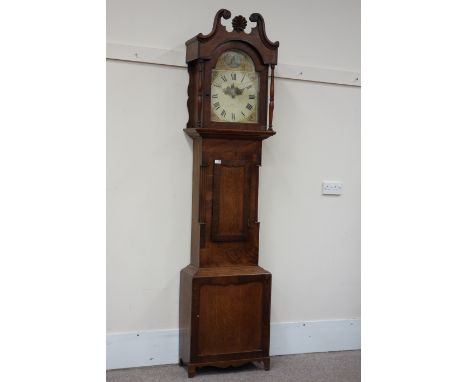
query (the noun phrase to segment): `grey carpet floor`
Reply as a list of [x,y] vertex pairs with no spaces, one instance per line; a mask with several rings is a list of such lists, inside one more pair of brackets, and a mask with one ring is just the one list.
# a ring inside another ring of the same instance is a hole
[[[198,369],[195,377],[189,380],[195,382],[212,382],[216,381],[227,382],[240,382],[253,381],[260,382],[264,381],[273,382],[279,381],[284,382],[356,382],[360,381],[360,351],[344,351],[342,352],[316,353],[271,357],[271,370],[265,372],[261,367],[251,364],[236,368],[219,369],[210,367]],[[157,366],[115,370],[107,371],[107,382],[159,382],[188,381],[186,369],[176,365]]]

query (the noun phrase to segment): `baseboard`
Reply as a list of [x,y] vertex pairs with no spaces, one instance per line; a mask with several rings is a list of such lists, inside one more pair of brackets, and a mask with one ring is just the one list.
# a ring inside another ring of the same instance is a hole
[[[332,320],[276,323],[271,323],[270,350],[270,355],[279,355],[334,351],[353,350],[360,348],[360,319],[350,319],[348,320]],[[158,330],[107,334],[107,369],[115,369],[178,363],[178,329],[170,329],[168,330]]]
[[296,322],[276,323],[271,325],[270,346],[270,355],[276,355],[297,354],[315,352],[339,351],[360,349],[360,319],[349,319],[347,320],[332,320],[314,321]]

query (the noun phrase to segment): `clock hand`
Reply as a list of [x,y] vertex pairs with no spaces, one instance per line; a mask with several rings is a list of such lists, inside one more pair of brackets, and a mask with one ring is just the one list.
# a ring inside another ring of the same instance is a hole
[[231,86],[229,86],[224,89],[223,90],[224,94],[229,95],[234,99],[237,94],[241,94],[242,93],[238,93],[238,88],[233,85],[235,84],[231,84]]

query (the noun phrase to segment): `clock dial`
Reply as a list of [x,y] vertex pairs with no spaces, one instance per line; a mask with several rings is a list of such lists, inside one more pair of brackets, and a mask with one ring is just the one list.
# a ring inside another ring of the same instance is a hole
[[213,72],[213,80],[211,90],[211,104],[213,120],[224,122],[257,122],[257,115],[258,81],[255,73],[251,73],[239,71],[217,70]]
[[211,94],[211,120],[217,122],[246,123],[256,123],[258,120],[258,74],[254,71],[254,67],[250,58],[242,52],[236,51],[226,51],[219,59],[215,69],[212,70]]

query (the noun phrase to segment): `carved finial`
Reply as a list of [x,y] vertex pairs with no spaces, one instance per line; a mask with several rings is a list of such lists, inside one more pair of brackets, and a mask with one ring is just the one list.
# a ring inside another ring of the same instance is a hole
[[214,20],[212,33],[211,31],[210,35],[214,34],[214,31],[219,27],[221,27],[221,18],[227,20],[231,17],[231,13],[229,10],[225,9],[220,9],[216,14]]
[[260,36],[264,42],[265,43],[273,48],[277,48],[279,46],[279,42],[278,41],[274,42],[270,41],[266,35],[265,27],[265,23],[262,15],[258,13],[252,13],[248,19],[252,22],[256,22],[258,25],[254,28],[258,30]]
[[240,32],[244,31],[247,25],[247,21],[243,16],[239,15],[235,17],[234,17],[232,21],[232,25],[234,30]]
[[218,16],[218,14],[223,17],[223,18],[227,20],[228,19],[231,17],[231,12],[229,10],[225,9],[220,9],[222,10],[219,10],[216,16]]
[[[225,9],[219,9],[214,18],[213,25],[213,27],[210,33],[206,35],[199,33],[195,38],[207,40],[212,38],[216,33],[219,29],[224,28],[224,26],[222,26],[221,19],[222,18],[226,20],[230,18],[231,17],[231,13],[229,10]],[[192,40],[190,40],[186,42],[186,46],[187,44]]]
[[263,22],[263,18],[261,14],[257,13],[252,13],[249,18],[250,21],[253,22],[258,22],[260,19],[262,23]]

